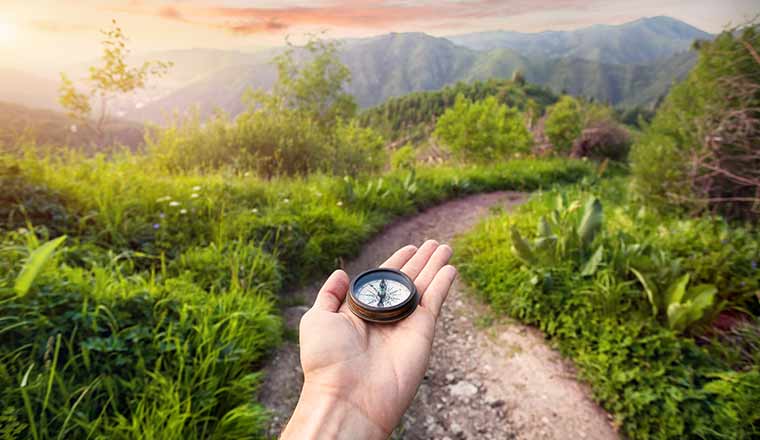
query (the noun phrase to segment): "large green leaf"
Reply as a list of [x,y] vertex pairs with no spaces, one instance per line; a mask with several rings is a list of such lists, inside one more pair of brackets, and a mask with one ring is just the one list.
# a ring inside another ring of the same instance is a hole
[[631,270],[640,282],[642,285],[649,301],[652,307],[653,316],[657,316],[660,307],[659,298],[659,292],[657,286],[647,277],[644,274],[633,268]]
[[583,216],[579,226],[578,233],[582,245],[586,246],[592,243],[602,225],[603,218],[602,205],[598,198],[592,197],[585,206]]
[[513,250],[516,256],[520,259],[529,264],[537,264],[537,259],[535,255],[531,249],[529,244],[523,239],[516,227],[512,226],[511,231],[511,237],[513,245]]
[[14,289],[19,296],[26,295],[38,275],[52,256],[54,252],[65,240],[67,236],[61,236],[56,239],[46,242],[31,252],[25,264],[16,279]]
[[690,278],[690,274],[686,273],[670,285],[666,293],[665,297],[665,301],[666,307],[669,307],[671,304],[684,302],[685,300],[686,288],[689,282]]
[[603,258],[604,247],[601,244],[594,253],[584,265],[581,272],[581,276],[589,276],[593,275],[596,271]]
[[538,226],[538,236],[541,237],[549,237],[553,236],[553,233],[550,225],[546,218],[543,216],[541,216]]

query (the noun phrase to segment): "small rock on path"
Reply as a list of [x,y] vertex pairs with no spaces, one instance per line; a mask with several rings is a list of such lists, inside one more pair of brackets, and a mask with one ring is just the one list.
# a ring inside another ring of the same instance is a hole
[[[548,345],[539,331],[504,318],[495,320],[486,326],[477,324],[485,316],[490,316],[488,307],[466,293],[466,285],[456,281],[444,306],[438,324],[429,368],[413,402],[392,437],[400,439],[618,439],[608,415],[589,399],[589,387],[577,381],[573,366]],[[509,209],[525,200],[525,193],[496,192],[470,196],[442,204],[391,225],[364,246],[362,253],[345,267],[350,276],[378,265],[398,248],[409,243],[418,245],[430,237],[446,244],[456,235],[470,229],[494,207]],[[296,342],[285,342],[265,365],[265,379],[258,398],[273,414],[267,435],[275,437],[281,432],[297,402],[303,379]],[[295,331],[306,306],[296,306],[285,309],[286,325]],[[293,299],[310,305],[322,281],[293,294]]]

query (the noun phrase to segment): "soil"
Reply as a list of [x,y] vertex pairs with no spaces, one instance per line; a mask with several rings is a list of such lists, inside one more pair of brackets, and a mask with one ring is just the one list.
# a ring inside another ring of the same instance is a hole
[[[617,439],[618,435],[609,416],[591,400],[589,387],[577,380],[574,367],[546,342],[540,331],[505,318],[495,318],[488,308],[459,279],[453,286],[438,323],[429,369],[413,402],[392,437],[402,439]],[[392,224],[367,244],[360,255],[344,267],[351,276],[379,264],[400,247],[410,243],[418,245],[431,238],[447,244],[457,235],[470,229],[493,209],[510,209],[525,200],[526,194],[511,191],[475,195],[448,202]],[[268,361],[259,398],[272,414],[268,434],[274,438],[281,432],[297,402],[303,378],[295,338],[289,338]],[[300,305],[286,308],[283,313],[291,335],[297,332],[299,319],[309,307]],[[289,303],[311,304],[321,282],[293,293]]]

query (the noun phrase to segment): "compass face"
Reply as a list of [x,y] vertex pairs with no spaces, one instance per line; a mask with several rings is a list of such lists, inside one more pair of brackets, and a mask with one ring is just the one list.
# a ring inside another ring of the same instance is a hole
[[379,268],[366,271],[358,275],[351,281],[347,298],[348,308],[358,317],[366,321],[378,323],[392,323],[405,318],[413,313],[419,303],[419,295],[413,281],[404,273],[395,269]]
[[358,287],[355,295],[357,300],[366,305],[378,308],[387,308],[397,306],[409,298],[412,294],[411,290],[406,286],[400,282],[392,279],[381,278],[369,281]]

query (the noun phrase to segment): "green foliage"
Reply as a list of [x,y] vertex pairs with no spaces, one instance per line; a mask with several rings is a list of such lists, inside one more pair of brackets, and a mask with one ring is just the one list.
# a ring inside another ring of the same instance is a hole
[[525,122],[522,116],[517,110],[498,103],[495,97],[489,97],[481,101],[475,102],[468,101],[463,95],[459,95],[453,107],[447,110],[438,121],[436,125],[435,136],[447,144],[453,152],[463,159],[479,161],[489,161],[505,158],[514,153],[529,151],[532,145],[532,136],[525,126]]
[[355,176],[361,173],[380,171],[388,161],[388,157],[383,138],[372,129],[361,127],[356,119],[346,123],[342,119],[336,124],[335,133],[334,148],[331,162],[333,175],[346,175]]
[[65,235],[42,244],[31,252],[26,262],[17,276],[15,282],[14,289],[19,296],[26,295],[37,276],[51,258],[56,250],[65,240]]
[[575,99],[566,95],[561,97],[559,101],[547,110],[547,118],[545,124],[545,133],[557,152],[562,153],[569,153],[573,143],[580,135],[583,128],[583,120],[581,112],[581,104]]
[[546,88],[531,84],[519,85],[507,80],[490,79],[486,81],[476,81],[469,83],[459,82],[436,91],[416,92],[392,98],[377,106],[363,111],[359,116],[362,125],[374,128],[391,141],[399,140],[416,142],[424,139],[433,131],[435,122],[446,110],[454,105],[457,97],[461,95],[472,101],[480,101],[490,96],[495,96],[500,103],[522,110],[533,119],[540,117],[546,107],[556,101],[556,95]]
[[396,170],[403,169],[411,170],[415,168],[416,162],[416,152],[414,148],[411,144],[408,143],[392,152],[390,161],[392,169]]
[[760,130],[760,114],[757,109],[760,102],[760,34],[755,26],[748,26],[742,30],[732,29],[724,32],[712,41],[699,43],[699,60],[687,79],[673,89],[632,150],[632,169],[637,190],[646,202],[661,208],[680,208],[691,211],[716,211],[731,217],[755,219],[757,215],[760,161],[756,155],[758,134]]
[[[754,363],[760,354],[756,322],[760,307],[753,293],[760,289],[760,274],[756,261],[760,246],[756,231],[735,227],[715,218],[683,219],[663,216],[627,201],[624,180],[600,181],[594,190],[604,208],[604,223],[592,219],[602,217],[593,197],[583,187],[538,195],[512,215],[500,214],[488,220],[458,241],[456,263],[465,280],[490,302],[495,310],[539,327],[578,366],[581,377],[590,382],[595,397],[614,417],[624,436],[631,438],[753,438],[758,432],[757,392],[760,382]],[[753,324],[724,334],[708,326],[722,307],[740,316],[752,315]],[[637,272],[648,280],[643,287]],[[595,230],[593,237],[581,232]],[[691,337],[699,334],[699,345]],[[652,302],[658,306],[654,317]],[[587,200],[585,209],[578,200]]]

